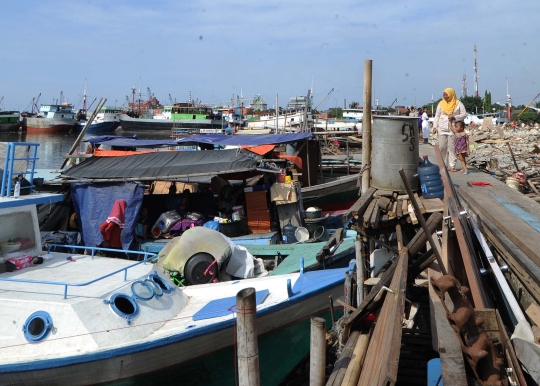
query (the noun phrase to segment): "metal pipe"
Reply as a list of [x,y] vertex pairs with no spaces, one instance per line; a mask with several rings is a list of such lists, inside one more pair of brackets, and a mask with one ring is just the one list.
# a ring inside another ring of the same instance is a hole
[[260,386],[258,342],[257,337],[256,310],[256,301],[255,288],[250,287],[239,291],[236,296],[237,320],[237,348],[238,368],[239,386]]
[[326,352],[326,320],[319,317],[311,317],[311,333],[310,356],[310,386],[324,386],[325,382]]

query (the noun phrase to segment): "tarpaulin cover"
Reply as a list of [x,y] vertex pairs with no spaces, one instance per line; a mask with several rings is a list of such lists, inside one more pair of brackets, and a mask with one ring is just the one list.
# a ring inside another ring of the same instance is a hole
[[277,144],[282,144],[299,141],[311,138],[312,134],[310,133],[292,133],[290,134],[271,134],[265,135],[261,134],[255,135],[237,135],[209,134],[188,136],[176,141],[179,143],[189,143],[193,142],[227,146],[253,146]]
[[85,246],[97,246],[101,244],[103,239],[99,229],[102,223],[106,220],[110,213],[115,200],[120,199],[124,199],[128,205],[126,210],[125,225],[121,234],[122,244],[124,249],[128,250],[133,238],[133,232],[142,203],[144,192],[144,186],[140,184],[130,183],[94,184],[82,183],[75,183],[71,185],[72,198],[75,210],[81,220],[82,232]]
[[177,152],[156,152],[126,157],[92,157],[66,171],[63,175],[75,179],[99,179],[122,178],[165,178],[169,176],[179,177],[195,174],[221,174],[236,171],[255,170],[257,161],[248,155],[236,150],[209,150],[211,151]]
[[176,141],[172,140],[141,140],[130,137],[112,136],[98,136],[100,137],[91,138],[87,140],[89,143],[96,144],[101,144],[110,146],[127,147],[138,147],[136,148],[150,147],[152,148],[164,146],[176,146]]

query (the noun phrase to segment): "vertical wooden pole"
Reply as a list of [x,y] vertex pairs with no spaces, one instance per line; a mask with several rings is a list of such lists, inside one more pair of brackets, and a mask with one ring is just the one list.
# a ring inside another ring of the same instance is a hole
[[349,147],[349,143],[347,139],[346,141],[346,147],[347,165],[347,175],[351,174],[350,173],[350,160]]
[[[349,272],[346,272],[345,276],[344,289],[344,298],[345,302],[347,305],[351,305],[352,295],[350,292],[351,284],[351,276]],[[345,318],[350,312],[350,308],[344,307],[344,314]]]
[[326,351],[326,320],[319,317],[311,317],[311,333],[310,356],[310,386],[324,386],[325,384]]
[[237,352],[239,380],[239,386],[260,386],[259,365],[259,360],[256,319],[256,292],[254,288],[245,288],[237,293],[236,297],[237,317]]
[[279,115],[278,98],[278,94],[276,94],[276,106],[275,110],[276,116],[276,124],[275,133],[278,134],[279,132]]
[[362,252],[363,246],[362,236],[358,235],[357,234],[355,242],[356,261],[357,283],[357,302],[356,306],[358,307],[363,301],[364,297],[365,265]]
[[371,131],[372,127],[371,122],[371,115],[372,105],[371,101],[372,91],[372,60],[365,60],[364,65],[364,92],[362,128],[362,167],[365,168],[362,177],[362,194],[366,192],[370,186],[370,169],[366,167],[371,166]]
[[307,166],[308,182],[308,186],[311,186],[311,182],[310,165],[309,148],[309,142],[307,138],[306,139],[306,146],[307,162]]

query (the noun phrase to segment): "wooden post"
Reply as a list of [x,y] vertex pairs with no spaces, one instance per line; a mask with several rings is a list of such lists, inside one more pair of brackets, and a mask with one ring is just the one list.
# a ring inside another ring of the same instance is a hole
[[311,334],[310,357],[310,386],[324,386],[325,384],[326,351],[326,320],[319,317],[311,317]]
[[[71,148],[67,154],[68,155],[72,155],[74,151],[77,147],[84,136],[89,126],[90,126],[94,119],[105,103],[107,99],[106,98],[102,98],[98,103],[90,118],[86,123],[80,134],[78,136]],[[63,169],[67,163],[68,162],[68,158],[66,158],[63,162],[60,169]]]
[[[344,289],[344,298],[345,302],[347,305],[351,305],[352,295],[350,292],[351,284],[351,276],[349,272],[346,272],[345,276]],[[350,310],[346,307],[344,307],[344,316],[346,317],[350,312]]]
[[237,319],[237,352],[238,364],[239,386],[256,386],[260,385],[259,367],[259,359],[257,335],[256,314],[256,292],[254,288],[245,288],[237,293],[236,297]]
[[309,142],[307,138],[306,139],[306,146],[307,162],[307,166],[308,182],[308,186],[311,186],[311,182],[310,167],[309,147]]
[[346,146],[347,164],[347,175],[351,174],[350,173],[350,162],[349,147],[349,143],[347,139],[346,141]]
[[371,101],[372,91],[372,60],[365,60],[364,65],[364,100],[363,107],[362,130],[362,168],[367,168],[363,170],[362,181],[362,194],[365,193],[370,186],[370,169],[368,168],[371,164],[371,128],[372,130],[371,121],[371,113],[372,105]]
[[356,307],[358,307],[362,302],[364,298],[364,286],[365,274],[364,270],[365,268],[365,264],[362,253],[363,247],[362,235],[357,235],[355,242],[356,261],[357,279],[357,300]]
[[275,133],[278,134],[279,132],[279,115],[278,98],[278,94],[276,94],[276,106],[275,110],[276,114],[276,124]]

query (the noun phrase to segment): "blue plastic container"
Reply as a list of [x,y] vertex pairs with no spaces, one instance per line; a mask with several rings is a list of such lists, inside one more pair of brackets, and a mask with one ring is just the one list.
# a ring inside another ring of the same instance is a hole
[[431,198],[444,198],[444,187],[440,173],[439,166],[430,162],[427,155],[423,155],[423,162],[418,168],[418,174],[420,183],[420,187],[422,192],[423,197],[430,199]]

